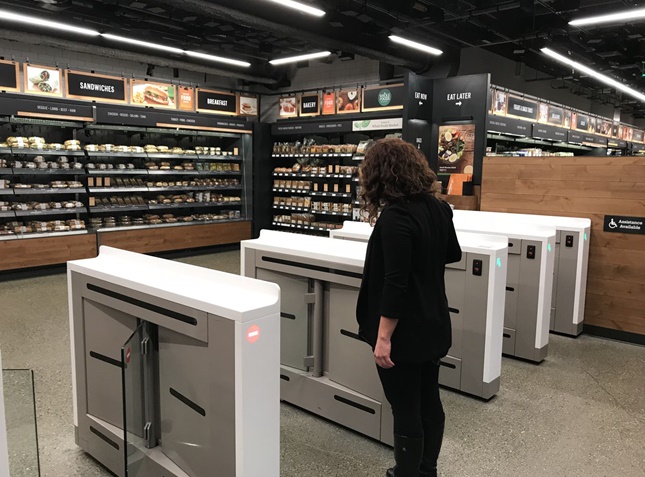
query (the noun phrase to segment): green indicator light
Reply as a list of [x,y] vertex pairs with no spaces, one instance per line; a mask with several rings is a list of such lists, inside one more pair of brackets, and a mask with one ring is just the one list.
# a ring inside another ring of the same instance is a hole
[[497,267],[501,267],[500,268],[502,267],[502,263],[501,258],[497,258],[497,262],[496,260]]
[[588,238],[587,233],[584,233],[584,239],[585,241],[589,239]]
[[547,250],[548,248],[548,252],[551,252],[552,248],[551,243],[548,243]]

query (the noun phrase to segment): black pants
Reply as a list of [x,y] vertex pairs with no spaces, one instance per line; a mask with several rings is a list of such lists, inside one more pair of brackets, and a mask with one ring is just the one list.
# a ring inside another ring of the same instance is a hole
[[424,429],[444,429],[445,415],[440,398],[438,382],[439,370],[439,363],[429,362],[423,363],[397,363],[393,368],[385,369],[377,366],[380,379],[386,396],[392,408],[394,423],[394,434],[414,438],[424,436]]

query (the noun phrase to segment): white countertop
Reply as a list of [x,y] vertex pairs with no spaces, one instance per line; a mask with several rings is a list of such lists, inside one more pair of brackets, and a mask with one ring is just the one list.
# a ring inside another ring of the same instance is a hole
[[279,287],[275,284],[150,256],[102,246],[98,257],[89,259],[68,262],[68,273],[76,272],[190,307],[240,322],[246,322],[277,311],[280,294]]
[[367,249],[367,243],[354,241],[335,240],[330,238],[267,230],[262,230],[258,239],[246,240],[241,242],[242,249],[248,247],[253,249],[290,255],[338,264],[343,264],[363,268]]
[[497,235],[502,235],[510,238],[534,240],[545,241],[549,239],[555,239],[556,233],[556,228],[552,225],[539,225],[533,224],[491,220],[481,217],[472,216],[466,217],[459,215],[454,215],[453,220],[455,228],[458,232],[466,232]]
[[548,225],[553,226],[559,230],[575,231],[582,232],[589,231],[591,224],[591,220],[587,218],[577,218],[556,216],[521,214],[481,211],[454,210],[454,219],[472,219],[498,221],[503,221],[517,223],[524,223],[538,225]]

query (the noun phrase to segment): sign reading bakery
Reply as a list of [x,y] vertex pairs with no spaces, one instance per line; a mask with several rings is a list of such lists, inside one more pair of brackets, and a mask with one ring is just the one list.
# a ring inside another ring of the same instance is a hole
[[0,90],[11,92],[20,91],[19,76],[19,67],[18,63],[13,62],[9,61],[0,61]]
[[363,94],[363,104],[362,111],[378,111],[398,109],[402,109],[405,99],[405,89],[403,84],[393,84],[395,85],[365,87]]
[[67,97],[78,99],[95,100],[99,99],[103,102],[117,102],[124,103],[126,100],[126,80],[123,78],[107,76],[67,70],[65,73],[66,77]]
[[24,93],[54,96],[63,96],[61,81],[61,70],[58,68],[54,68],[43,66],[24,64]]
[[197,111],[208,113],[231,115],[238,115],[238,110],[237,95],[234,93],[210,90],[198,89],[197,92]]
[[313,116],[318,116],[320,113],[320,96],[317,92],[316,94],[303,94],[300,99],[300,117]]
[[145,80],[131,79],[131,85],[130,104],[138,106],[146,106],[158,108],[167,108],[176,109],[176,89],[175,85],[164,83],[158,83]]

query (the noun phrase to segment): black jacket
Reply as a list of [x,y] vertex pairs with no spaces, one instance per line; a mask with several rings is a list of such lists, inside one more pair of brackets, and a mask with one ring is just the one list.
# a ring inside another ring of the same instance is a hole
[[360,336],[373,347],[376,343],[381,316],[400,320],[392,337],[391,359],[395,362],[412,362],[435,361],[445,356],[451,346],[451,325],[444,280],[445,264],[461,260],[461,252],[452,220],[452,210],[447,203],[428,194],[419,194],[388,206],[384,209],[376,223],[368,245],[361,288],[357,305],[357,316]]

